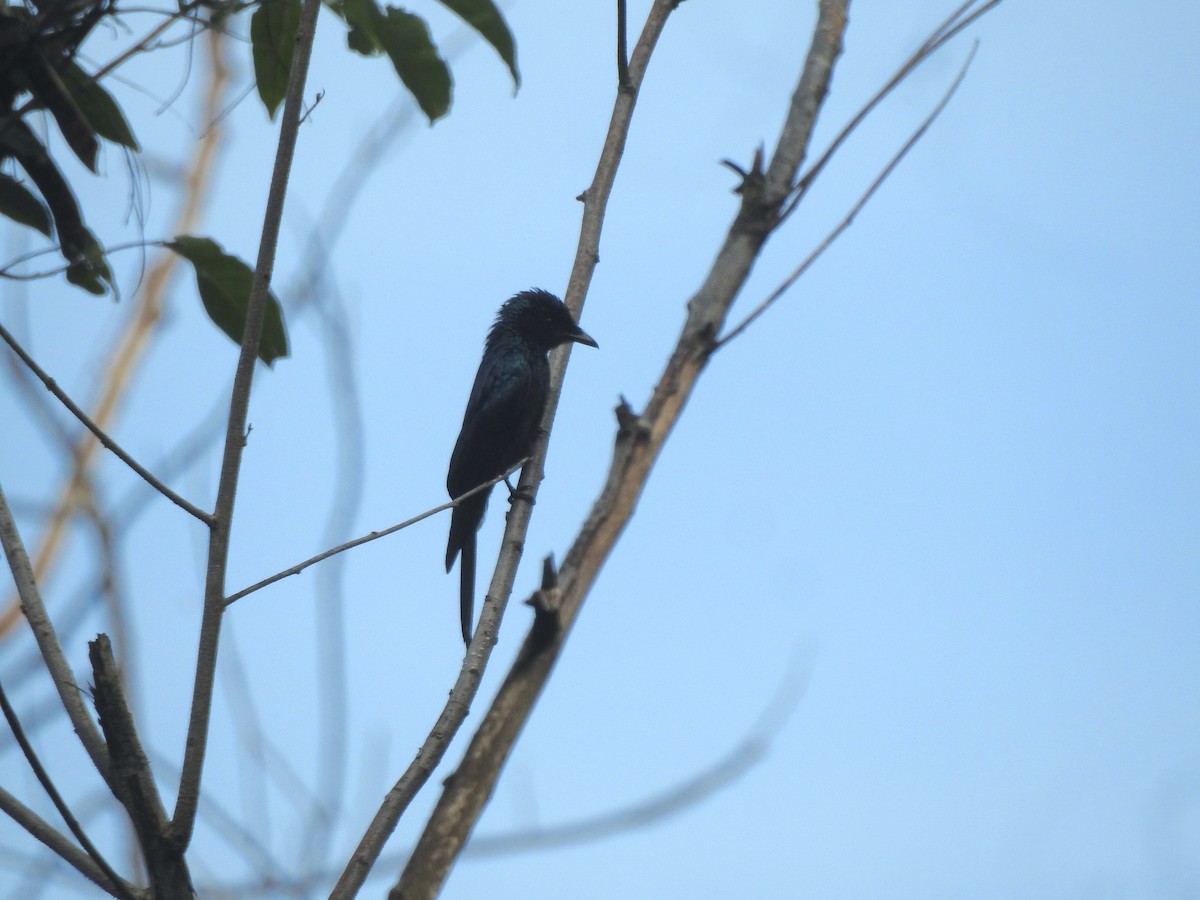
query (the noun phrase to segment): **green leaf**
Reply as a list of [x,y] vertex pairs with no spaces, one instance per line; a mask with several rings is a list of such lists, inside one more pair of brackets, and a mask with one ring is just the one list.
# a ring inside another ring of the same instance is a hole
[[449,70],[438,54],[427,25],[420,17],[395,7],[388,7],[386,16],[379,16],[375,21],[376,34],[401,80],[415,98],[431,123],[448,113],[451,97],[451,78]]
[[61,66],[60,75],[83,115],[95,133],[109,141],[126,147],[134,151],[139,151],[140,147],[120,107],[103,87],[74,62],[68,61]]
[[[190,262],[195,268],[198,290],[205,309],[211,320],[239,346],[243,337],[254,273],[245,262],[224,252],[220,245],[210,239],[191,236],[177,236],[168,246]],[[288,344],[280,304],[272,292],[268,297],[258,357],[269,366],[277,359],[288,355]]]
[[0,214],[20,224],[36,229],[47,237],[51,237],[53,233],[52,221],[47,207],[30,191],[17,180],[0,172]]
[[334,7],[344,19],[350,28],[347,38],[348,45],[350,49],[364,56],[374,56],[383,53],[383,47],[377,33],[376,22],[382,18],[382,14],[374,0],[345,0]]
[[351,49],[364,55],[373,55],[381,51],[387,54],[401,80],[431,122],[445,115],[450,106],[451,78],[449,70],[438,54],[427,25],[420,17],[395,7],[388,7],[385,15],[374,0],[343,0],[339,10],[350,27],[348,42]]
[[272,121],[286,94],[296,34],[301,12],[301,0],[263,0],[251,17],[250,33],[258,93]]
[[95,295],[101,296],[107,293],[109,289],[116,290],[111,270],[106,261],[104,249],[90,232],[85,227],[82,231],[83,244],[75,254],[65,273],[69,282]]
[[351,26],[347,36],[348,48],[364,56],[376,56],[382,53],[382,49],[376,45],[369,32],[356,26]]
[[520,77],[517,66],[514,40],[508,26],[497,8],[491,0],[439,0],[442,4],[460,17],[493,47],[507,66],[513,79],[515,88],[520,87]]

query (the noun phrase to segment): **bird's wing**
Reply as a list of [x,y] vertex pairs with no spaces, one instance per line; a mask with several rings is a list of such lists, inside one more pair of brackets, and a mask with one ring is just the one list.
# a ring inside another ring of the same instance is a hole
[[530,367],[524,360],[509,357],[480,366],[465,412],[462,428],[451,459],[446,485],[452,497],[456,496],[500,474],[518,461],[527,451],[544,405],[536,403],[536,381]]

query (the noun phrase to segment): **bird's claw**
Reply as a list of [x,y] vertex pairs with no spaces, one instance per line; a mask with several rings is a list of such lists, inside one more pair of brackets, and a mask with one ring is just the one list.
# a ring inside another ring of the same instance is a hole
[[527,502],[532,506],[535,502],[534,493],[532,487],[524,486],[513,487],[506,477],[505,483],[510,492],[509,500],[510,504],[518,500],[523,500]]

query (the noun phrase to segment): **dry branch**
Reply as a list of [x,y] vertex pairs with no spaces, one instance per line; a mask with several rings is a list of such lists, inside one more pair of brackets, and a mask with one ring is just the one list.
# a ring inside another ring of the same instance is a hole
[[296,36],[296,41],[257,261],[231,397],[225,442],[209,543],[197,664],[179,792],[171,825],[171,837],[180,848],[185,848],[191,839],[199,803],[200,782],[207,745],[221,621],[225,606],[225,582],[234,503],[244,446],[250,394],[272,276],[286,190],[297,139],[304,90],[320,4],[319,0],[305,0]]
[[0,337],[43,384],[92,434],[102,444],[152,487],[188,513],[206,523],[211,519],[208,515],[172,490],[141,465],[79,407],[36,362],[7,329],[0,325]]
[[[740,188],[741,205],[708,277],[689,303],[684,330],[644,413],[636,416],[624,402],[618,410],[619,430],[609,477],[581,532],[566,557],[557,581],[559,630],[548,636],[536,620],[509,674],[468,747],[462,764],[446,781],[442,795],[408,863],[390,894],[391,900],[423,900],[437,895],[493,790],[500,770],[547,680],[572,623],[599,570],[632,515],[651,468],[713,350],[715,338],[760,249],[779,220],[780,207],[792,191],[842,44],[848,0],[821,0],[814,37],[783,130],[768,168],[764,171],[760,152]],[[580,303],[596,259],[602,205],[593,220],[585,216],[569,297]],[[626,131],[610,131],[600,162],[620,158]],[[531,475],[539,478],[541,455],[535,451]],[[637,95],[619,91],[614,122],[623,101]],[[639,77],[635,50],[630,79]],[[666,14],[672,4],[654,4]],[[594,200],[590,187],[585,202]],[[551,417],[557,395],[552,393]]]
[[[715,349],[720,349],[740,335],[801,278],[804,274],[853,222],[855,218],[909,152],[943,111],[964,79],[977,49],[977,43],[972,49],[956,77],[939,102],[920,125],[902,145],[840,221],[778,287],[774,290],[739,323],[718,339]],[[784,218],[789,213],[785,209]]]
[[110,883],[105,874],[88,854],[78,848],[57,830],[2,787],[0,787],[0,810],[28,832],[32,836],[51,850],[54,854],[102,889],[111,893]]
[[[101,388],[89,418],[101,429],[107,428],[116,416],[120,403],[131,387],[140,361],[146,354],[158,332],[165,292],[171,274],[178,264],[178,255],[166,252],[147,274],[145,283],[116,349],[110,355],[107,370],[100,378]],[[39,547],[34,552],[34,570],[39,580],[43,580],[58,557],[67,524],[74,509],[77,492],[99,444],[91,433],[82,437],[73,456],[71,474],[67,477]],[[187,171],[186,188],[176,221],[175,234],[189,233],[193,228],[210,184],[223,134],[219,128],[208,128],[198,143],[195,156]],[[218,31],[209,31],[209,43],[211,74],[206,88],[204,109],[205,121],[212,121],[223,102],[228,73],[222,54],[223,39]],[[14,601],[0,615],[0,638],[8,633],[20,618],[17,605]]]
[[136,731],[109,639],[102,634],[89,644],[89,655],[93,668],[95,705],[109,747],[112,763],[112,790],[130,817],[146,867],[153,896],[158,900],[192,900],[194,892],[182,848],[171,841],[168,834],[169,823],[146,756]]
[[283,579],[300,573],[309,567],[348,550],[388,536],[426,519],[436,514],[453,508],[464,500],[492,487],[509,476],[524,465],[524,459],[504,473],[468,491],[448,502],[427,510],[389,527],[366,534],[324,551],[297,564],[259,581],[229,596],[224,602],[228,606],[248,595]]
[[[524,497],[510,506],[498,561],[486,595],[477,628],[449,700],[411,764],[385,798],[332,892],[331,899],[352,897],[358,892],[407,806],[438,765],[466,717],[478,688],[513,586],[536,491],[544,475],[544,460],[569,354],[569,345],[552,352],[549,398],[542,424],[542,438],[536,443],[530,460],[523,466],[518,496]],[[657,41],[678,0],[655,0],[628,64],[625,83],[619,85],[608,132],[593,181],[581,197],[585,205],[578,252],[566,291],[566,302],[577,322],[598,257],[598,244],[604,213],[623,151],[639,89]]]
[[[98,869],[103,873],[104,881],[101,885],[107,891],[123,900],[133,900],[134,890],[114,870],[88,837],[56,787],[28,739],[14,709],[9,702],[5,690],[0,685],[0,707],[16,741],[38,780],[71,832]],[[56,834],[52,840],[44,842],[53,848],[64,844],[66,839]]]
[[0,540],[17,587],[21,610],[29,624],[40,653],[77,736],[100,774],[111,787],[111,769],[108,750],[100,733],[82,701],[74,676],[41,598],[34,572],[1,487],[0,490]]
[[[458,769],[446,779],[444,791],[402,875],[390,894],[391,900],[420,900],[436,896],[494,788],[498,775],[550,674],[583,601],[635,509],[651,469],[713,351],[731,307],[765,241],[782,220],[783,203],[793,196],[818,113],[828,92],[834,65],[841,51],[849,0],[821,0],[813,39],[780,136],[766,167],[761,149],[742,178],[739,209],[705,281],[689,301],[684,329],[643,413],[637,415],[623,398],[616,411],[618,428],[611,467],[603,489],[563,563],[554,592],[558,630],[548,633],[545,615],[536,616],[516,660],[472,740]],[[582,238],[576,269],[588,272],[595,263],[595,244]],[[925,46],[934,50],[962,28],[954,24],[940,26]],[[949,99],[952,89],[880,177],[885,177]],[[974,3],[968,3],[955,14],[961,16]]]

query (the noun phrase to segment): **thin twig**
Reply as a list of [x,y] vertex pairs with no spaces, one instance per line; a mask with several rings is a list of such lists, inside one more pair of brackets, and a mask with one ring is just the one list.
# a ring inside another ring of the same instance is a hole
[[[27,252],[11,259],[0,267],[0,278],[12,281],[28,281],[43,280],[61,274],[69,269],[71,264],[65,263],[49,269],[26,273],[16,273],[9,271],[13,268],[38,257],[52,255],[59,255],[63,252],[60,245],[55,244]],[[151,246],[164,247],[169,243],[164,240],[139,240],[105,247],[105,255],[110,256],[115,253],[130,249],[144,249]]]
[[522,467],[526,460],[522,460],[504,473],[474,488],[455,499],[425,511],[401,522],[382,530],[374,531],[334,547],[260,581],[231,595],[225,599],[225,607],[246,596],[285,578],[298,574],[314,564],[346,551],[381,538],[386,537],[434,515],[459,505],[462,501],[490,488]]
[[0,785],[0,810],[28,832],[32,836],[47,847],[58,857],[73,867],[81,874],[103,890],[111,893],[111,887],[106,875],[87,854],[82,851],[57,830]]
[[250,394],[273,270],[286,190],[296,144],[304,92],[320,0],[305,0],[298,28],[274,169],[272,174],[251,295],[249,301],[242,343],[231,393],[230,409],[210,539],[195,680],[179,792],[171,825],[172,839],[182,848],[190,843],[199,802],[200,783],[207,744],[221,620],[225,605],[225,582],[234,502],[243,453]]
[[840,222],[780,285],[734,328],[717,340],[714,349],[720,349],[742,333],[792,286],[853,222],[857,215],[912,148],[920,139],[945,108],[964,79],[978,48],[978,42],[975,42],[958,74],[938,104],[889,161]]
[[[388,793],[333,890],[330,900],[352,898],[359,890],[404,811],[434,771],[466,717],[479,688],[512,589],[531,514],[531,503],[519,502],[510,507],[499,560],[483,604],[479,622],[449,700],[411,764]],[[669,15],[679,0],[655,0],[630,60],[628,90],[618,90],[607,135],[593,182],[583,194],[584,210],[579,246],[566,292],[566,302],[577,320],[598,258],[599,237],[605,209],[626,140],[639,89],[654,48]],[[541,431],[546,437],[535,445],[531,458],[522,469],[520,491],[533,497],[544,474],[545,454],[569,354],[564,347],[552,354],[549,397]]]
[[190,873],[184,854],[184,848],[170,838],[167,817],[155,779],[134,722],[108,636],[101,633],[89,645],[89,658],[92,664],[95,708],[109,748],[114,770],[113,793],[126,810],[140,849],[151,893],[159,900],[195,900]]
[[24,349],[7,329],[0,325],[0,337],[44,385],[102,444],[152,487],[185,511],[205,524],[211,524],[212,517],[182,497],[158,479],[137,461],[114,440],[79,407],[36,362]]
[[1,487],[0,489],[0,540],[16,585],[21,608],[33,634],[44,662],[75,732],[98,771],[108,784],[112,783],[111,760],[106,746],[94,721],[83,704],[74,676],[41,598],[34,572]]
[[[848,0],[821,0],[813,39],[770,169],[770,177],[764,177],[760,156],[742,191],[742,203],[707,278],[689,303],[687,321],[644,415],[636,416],[624,403],[617,414],[620,425],[609,478],[559,572],[553,629],[544,628],[544,616],[536,616],[512,668],[466,749],[463,761],[445,784],[432,816],[390,897],[423,900],[436,895],[493,791],[500,772],[547,681],[588,590],[628,522],[653,465],[707,361],[711,340],[777,220],[777,213],[790,188],[841,49]],[[586,214],[575,270],[588,278],[595,264],[596,245],[588,241]],[[610,134],[601,159],[624,143]],[[650,16],[674,6],[656,2]]]
[[[639,92],[651,57],[672,11],[678,6],[678,0],[654,0],[630,59],[627,84],[619,86],[593,181],[583,193],[584,209],[577,248],[565,295],[565,302],[578,322],[599,257],[599,244],[606,208],[625,147]],[[490,783],[479,782],[485,796],[461,806],[450,817],[455,834],[447,841],[447,821],[431,819],[393,892],[393,896],[431,897],[438,891],[490,792]],[[511,508],[502,542],[502,550],[485,599],[479,625],[468,651],[467,666],[479,668],[486,662],[511,593],[530,520],[531,504],[519,502]],[[468,712],[478,686],[477,676],[473,684],[461,678],[422,752],[431,751],[429,760],[420,755],[386,799],[381,815],[389,804],[395,803],[387,833],[391,831],[400,813],[424,782]],[[531,460],[522,470],[521,488],[533,496],[543,478],[547,450],[570,354],[569,347],[561,347],[552,354],[547,408],[542,421],[542,439],[535,444]],[[438,809],[444,813],[447,795],[444,791]],[[381,824],[379,814],[371,827]],[[368,830],[364,843],[373,836]]]
[[[930,52],[935,51],[958,35],[962,31],[992,9],[1000,4],[1003,0],[989,0],[984,5],[951,26],[944,26],[943,31],[930,45]],[[967,3],[961,8],[964,12],[973,3]]]
[[553,628],[545,628],[545,616],[536,616],[514,663],[469,744],[459,768],[447,779],[433,814],[391,897],[418,900],[434,896],[494,789],[497,778],[551,674],[591,587],[634,513],[652,469],[709,361],[730,309],[770,234],[779,224],[782,205],[790,195],[842,48],[849,0],[820,0],[812,42],[769,166],[763,170],[761,149],[742,183],[740,207],[701,286],[689,300],[683,330],[643,412],[637,414],[623,401],[617,410],[618,432],[606,482],[558,572]]
[[980,0],[966,0],[935,28],[917,50],[902,63],[884,85],[864,104],[841,130],[814,164],[798,179],[794,193],[783,212],[781,219],[788,219],[832,157],[847,139],[875,108],[885,98],[919,66],[962,30],[999,4],[1002,0],[990,0],[985,5],[963,18],[969,9]]
[[[9,364],[8,370],[12,380],[39,423],[39,427],[51,437],[57,451],[70,458],[74,451],[74,435],[58,413],[58,409],[52,397],[48,396],[42,387],[36,384],[34,376],[23,364],[17,354],[9,354],[6,358]],[[22,320],[22,330],[28,331],[26,318],[29,308],[23,296],[21,306],[14,306],[14,310]]]
[[[188,13],[204,5],[208,0],[191,0],[174,11],[162,22],[152,28],[146,35],[96,71],[74,88],[76,92],[84,90],[92,84],[97,82],[133,57],[150,48],[150,44],[166,31],[177,21],[189,19]],[[16,119],[41,106],[36,97],[29,100],[14,112],[13,118]],[[4,131],[0,124],[0,134]]]
[[[144,286],[113,351],[107,356],[106,370],[100,378],[99,396],[92,408],[91,417],[101,428],[112,420],[137,371],[137,364],[143,358],[158,331],[167,283],[180,258],[174,253],[167,253],[147,274]],[[43,580],[57,559],[79,487],[86,476],[86,470],[99,445],[91,433],[82,436],[71,462],[71,469],[34,555],[34,573]],[[199,214],[201,204],[214,171],[216,155],[221,143],[222,132],[216,128],[208,130],[197,144],[194,160],[186,174],[186,186],[176,219],[175,235],[190,233]],[[211,72],[205,95],[205,111],[219,109],[229,74],[221,53],[223,39],[218,31],[209,31],[208,37]],[[0,635],[5,634],[18,620],[15,603],[0,614]]]
[[111,883],[105,887],[111,893],[126,900],[133,900],[133,887],[118,875],[88,837],[60,794],[27,738],[15,711],[10,704],[2,684],[0,684],[0,708],[14,736],[36,777],[71,832],[84,850]]
[[[815,659],[815,650],[803,646],[798,648],[790,664],[758,718],[737,743],[717,759],[683,778],[673,785],[628,805],[586,818],[545,827],[483,836],[473,835],[461,856],[474,859],[511,855],[554,847],[573,846],[627,832],[678,814],[704,801],[732,782],[747,775],[766,757],[806,695]],[[282,889],[300,895],[317,891],[319,886],[335,874],[320,868],[294,874],[286,881],[267,874],[251,881],[199,889],[201,896],[221,890],[233,896],[278,895]],[[380,856],[378,866],[389,869],[402,866],[410,850],[392,850]]]

